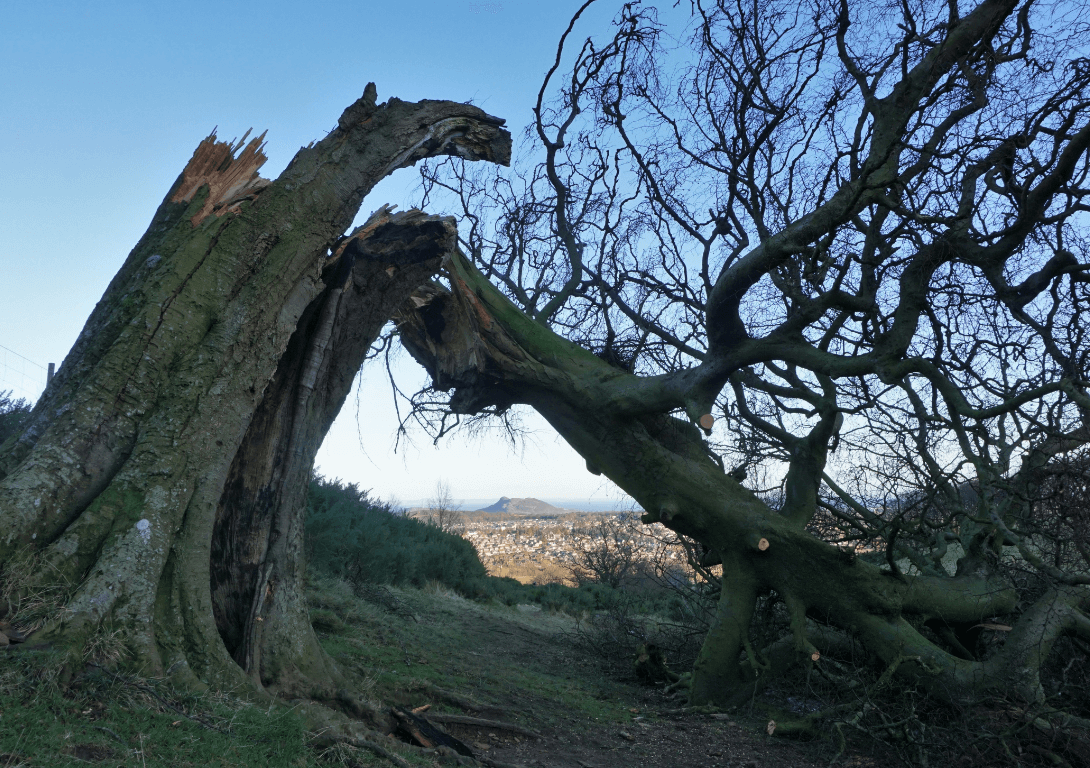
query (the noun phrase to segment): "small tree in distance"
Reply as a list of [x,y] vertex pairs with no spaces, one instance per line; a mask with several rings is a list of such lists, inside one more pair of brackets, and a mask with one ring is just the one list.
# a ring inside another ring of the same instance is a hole
[[427,521],[434,525],[442,531],[462,536],[465,530],[465,522],[463,514],[453,500],[448,482],[442,479],[436,482],[434,496],[427,500],[426,505],[427,509],[425,513]]
[[602,583],[616,589],[622,586],[636,571],[638,552],[633,530],[634,516],[630,513],[616,515],[606,515],[595,521],[589,527],[574,530],[571,542],[571,558],[567,568],[578,583]]

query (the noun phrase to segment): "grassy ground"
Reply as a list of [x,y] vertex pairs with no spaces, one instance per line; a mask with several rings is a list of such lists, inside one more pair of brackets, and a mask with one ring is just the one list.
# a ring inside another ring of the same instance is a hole
[[305,746],[304,732],[299,718],[288,708],[267,709],[245,704],[227,695],[196,696],[179,694],[159,682],[117,676],[95,668],[71,685],[63,685],[56,679],[60,661],[55,654],[21,650],[0,655],[0,768],[43,767],[96,764],[115,766],[201,766],[322,766],[314,752]]
[[[332,657],[367,679],[368,697],[390,703],[417,706],[431,703],[436,711],[462,711],[434,690],[457,692],[462,699],[472,700],[494,712],[511,711],[538,728],[556,724],[559,711],[591,720],[628,721],[632,717],[624,703],[626,686],[603,675],[562,640],[574,626],[573,618],[561,613],[552,613],[537,606],[505,607],[475,603],[442,588],[423,590],[382,589],[369,600],[357,600],[344,585],[326,582],[312,594],[321,644]],[[344,617],[346,627],[324,623],[330,615]]]
[[[456,714],[506,722],[514,728],[467,725],[445,726],[482,756],[508,764],[547,766],[676,765],[811,765],[794,745],[758,736],[761,723],[721,719],[682,720],[660,713],[678,705],[664,700],[659,691],[605,672],[598,662],[571,644],[576,619],[535,606],[508,606],[471,602],[441,587],[421,590],[380,587],[356,596],[344,582],[317,580],[311,587],[313,622],[325,651],[360,679],[358,692],[378,705],[430,706],[429,715]],[[173,691],[166,682],[121,675],[96,667],[66,686],[57,677],[59,659],[46,653],[20,650],[0,653],[0,768],[47,768],[90,764],[147,768],[158,766],[376,766],[389,764],[371,753],[344,747],[322,753],[310,747],[301,719],[290,707],[264,708],[222,694],[198,696]],[[435,756],[423,755],[390,737],[384,746],[416,765],[438,765]]]

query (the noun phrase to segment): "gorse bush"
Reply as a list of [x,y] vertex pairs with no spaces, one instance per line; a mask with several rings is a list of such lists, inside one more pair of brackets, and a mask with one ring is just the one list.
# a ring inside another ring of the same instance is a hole
[[315,476],[308,489],[306,527],[306,550],[310,567],[347,580],[355,586],[369,583],[423,586],[431,582],[438,582],[466,594],[473,594],[481,590],[478,583],[486,578],[486,572],[472,544],[459,536],[444,532],[434,525],[396,513],[389,504],[370,497],[369,492],[354,485]]
[[11,400],[12,391],[0,391],[0,444],[4,443],[11,435],[16,434],[31,410],[30,404],[23,398]]

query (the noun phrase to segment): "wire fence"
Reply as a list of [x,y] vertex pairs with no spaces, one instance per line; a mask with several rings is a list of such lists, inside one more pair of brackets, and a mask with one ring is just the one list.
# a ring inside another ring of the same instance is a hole
[[29,403],[33,404],[43,392],[47,382],[48,369],[41,365],[7,348],[0,345],[0,392],[11,392],[12,399],[25,398]]

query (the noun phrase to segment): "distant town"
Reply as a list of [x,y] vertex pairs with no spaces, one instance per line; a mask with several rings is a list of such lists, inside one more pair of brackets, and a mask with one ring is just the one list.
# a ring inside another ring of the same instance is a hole
[[635,561],[657,561],[681,566],[685,561],[684,549],[671,543],[674,536],[658,523],[649,527],[638,522],[642,509],[617,509],[583,510],[559,507],[539,499],[503,497],[493,504],[468,511],[448,509],[439,517],[440,511],[430,507],[416,506],[405,511],[409,515],[442,523],[441,527],[452,529],[474,544],[482,561],[491,575],[511,577],[525,583],[576,583],[581,552],[603,546],[615,547],[618,556],[631,558]]

